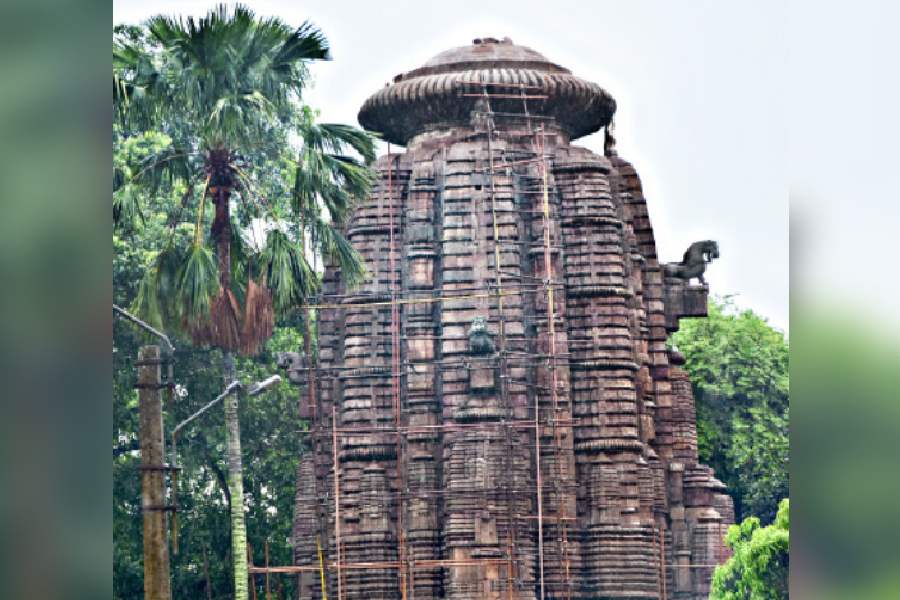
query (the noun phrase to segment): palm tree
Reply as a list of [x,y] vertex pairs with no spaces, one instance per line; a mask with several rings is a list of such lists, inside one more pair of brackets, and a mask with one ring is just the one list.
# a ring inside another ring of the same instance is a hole
[[[113,95],[117,132],[123,136],[149,131],[163,132],[171,141],[133,165],[120,166],[114,172],[114,217],[119,225],[141,212],[141,203],[152,199],[163,185],[185,190],[181,207],[171,216],[172,234],[147,270],[133,308],[152,324],[185,332],[197,344],[221,348],[226,386],[235,380],[233,352],[254,355],[271,335],[276,315],[287,315],[316,292],[319,281],[308,260],[318,254],[334,260],[350,285],[364,274],[361,259],[340,232],[355,200],[364,196],[371,187],[374,144],[371,135],[350,126],[317,123],[313,112],[300,104],[310,61],[330,58],[325,36],[308,21],[293,29],[277,18],[261,19],[245,7],[219,6],[200,19],[154,16],[142,30],[129,29],[114,39]],[[236,599],[247,598],[247,571],[237,396],[225,400],[235,586]],[[184,210],[196,209],[193,237],[186,247],[179,246],[174,233]],[[251,223],[267,237],[262,247],[248,245],[244,232]],[[309,351],[311,311],[304,336]],[[207,233],[207,208],[211,202],[213,216]]]

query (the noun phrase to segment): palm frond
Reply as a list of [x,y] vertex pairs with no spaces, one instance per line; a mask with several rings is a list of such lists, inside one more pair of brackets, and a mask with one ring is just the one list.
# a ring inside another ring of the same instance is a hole
[[307,157],[301,155],[301,160],[298,164],[295,173],[294,185],[292,191],[292,208],[295,214],[303,217],[309,209],[315,206],[321,189],[328,183],[322,175],[318,165]]
[[134,126],[138,129],[148,129],[158,122],[160,115],[160,98],[165,96],[166,83],[149,49],[140,46],[132,40],[114,39],[113,52],[113,106],[118,123],[124,127]]
[[274,229],[268,233],[266,247],[263,253],[263,260],[266,270],[269,288],[272,293],[274,307],[280,312],[285,312],[292,308],[302,305],[317,289],[317,280],[304,255],[302,248],[282,231]]
[[345,237],[335,232],[333,247],[331,254],[331,258],[336,261],[340,268],[340,274],[347,287],[351,288],[355,287],[364,281],[367,276],[365,264],[362,258]]
[[140,192],[131,185],[125,185],[113,192],[113,216],[114,228],[131,232],[139,223],[144,224],[144,215],[141,206]]
[[122,45],[117,60],[119,77],[114,79],[114,96],[119,99],[129,94],[122,82],[147,90],[159,107],[168,107],[167,111],[157,113],[162,120],[170,119],[173,114],[184,115],[207,147],[226,146],[239,147],[253,144],[278,127],[301,94],[307,75],[306,62],[328,58],[328,43],[320,30],[307,22],[294,30],[278,18],[260,19],[247,7],[240,5],[230,9],[224,5],[218,5],[201,18],[180,19],[162,15],[150,19],[146,24],[151,38],[161,49],[155,62],[157,77],[168,85],[147,87],[141,68],[141,58]]
[[136,172],[125,182],[135,184],[146,188],[150,196],[156,195],[160,187],[165,183],[171,185],[178,181],[189,182],[193,179],[194,167],[191,162],[191,157],[196,154],[183,147],[172,144],[146,155],[136,167]]
[[138,286],[136,295],[128,310],[152,326],[160,330],[164,330],[164,322],[161,308],[159,304],[159,298],[157,286],[157,271],[150,267],[144,274]]
[[145,272],[140,282],[136,296],[131,306],[131,311],[152,325],[164,330],[174,315],[174,300],[177,290],[178,273],[184,261],[184,257],[181,251],[173,244],[169,244],[159,252]]
[[154,262],[156,292],[159,305],[162,311],[164,320],[175,320],[179,311],[176,308],[175,300],[178,288],[179,274],[185,258],[184,251],[173,243],[169,243],[157,256]]
[[307,21],[300,25],[282,44],[272,61],[272,68],[283,78],[288,79],[297,76],[297,66],[311,60],[330,60],[330,50],[328,42],[323,33],[314,25]]
[[349,289],[364,281],[367,275],[363,259],[348,240],[336,228],[329,224],[320,222],[315,230],[315,236],[323,255],[330,259],[339,270],[342,279]]
[[354,150],[362,156],[366,164],[371,164],[376,158],[375,139],[371,133],[350,125],[334,123],[323,123],[318,126],[322,132],[322,136],[330,152],[340,154],[348,147]]
[[349,157],[336,155],[324,155],[323,160],[324,166],[327,170],[330,186],[323,186],[322,199],[336,223],[343,223],[354,203],[364,198],[370,191],[374,181],[374,171],[368,167],[361,164],[355,159]]
[[[320,124],[315,122],[313,114],[308,110],[303,113],[300,124],[303,146],[300,152],[293,190],[293,206],[296,213],[307,219],[306,212],[316,208],[319,200],[328,211],[330,219],[337,225],[343,224],[354,202],[363,198],[369,193],[375,179],[375,172],[367,165],[375,158],[374,139],[366,132],[355,127],[339,124]],[[351,150],[360,154],[362,161],[350,155]]]
[[219,295],[220,288],[217,265],[211,250],[202,244],[192,244],[178,272],[176,294],[176,300],[181,312],[181,316],[186,328],[191,329],[204,323],[209,319],[211,302]]

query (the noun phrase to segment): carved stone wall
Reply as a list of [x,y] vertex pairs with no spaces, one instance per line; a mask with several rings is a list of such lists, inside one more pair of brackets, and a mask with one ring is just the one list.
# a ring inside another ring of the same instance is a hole
[[[707,287],[663,276],[640,181],[633,167],[609,149],[605,157],[573,145],[570,140],[608,125],[616,106],[610,95],[530,49],[490,38],[440,54],[421,68],[402,75],[364,104],[359,121],[407,148],[377,160],[378,181],[369,197],[357,207],[345,233],[366,262],[368,277],[360,287],[346,290],[335,267],[327,269],[319,318],[320,352],[314,380],[298,355],[288,365],[313,426],[311,449],[299,467],[294,534],[296,564],[317,567],[316,536],[323,540],[330,597],[338,597],[337,562],[341,561],[341,597],[368,600],[402,598],[447,598],[551,598],[706,598],[712,566],[727,557],[720,538],[733,518],[731,502],[709,468],[698,463],[693,398],[680,356],[667,350],[666,340],[683,316],[705,316]],[[483,317],[497,351],[483,355],[470,350],[467,333],[475,317]],[[318,578],[303,576],[301,598],[320,598]],[[399,365],[392,364],[392,339],[399,340]],[[392,374],[398,375],[399,408],[393,395]],[[547,314],[552,287],[553,333]],[[392,318],[393,284],[398,314]],[[544,189],[550,219],[544,218]]]

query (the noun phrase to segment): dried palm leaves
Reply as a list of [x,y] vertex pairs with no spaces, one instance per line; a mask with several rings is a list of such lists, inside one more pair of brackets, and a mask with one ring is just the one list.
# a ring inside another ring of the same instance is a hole
[[265,277],[258,285],[251,277],[247,284],[243,325],[241,335],[240,353],[249,356],[255,355],[263,345],[272,335],[274,323],[274,311],[271,293],[266,285]]

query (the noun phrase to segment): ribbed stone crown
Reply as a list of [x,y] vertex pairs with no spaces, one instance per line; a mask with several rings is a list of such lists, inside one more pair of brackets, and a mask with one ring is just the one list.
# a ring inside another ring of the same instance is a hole
[[575,76],[568,70],[528,47],[513,44],[510,39],[478,38],[472,44],[441,52],[419,68],[396,76],[393,81],[367,99],[358,115],[359,122],[366,129],[382,133],[387,141],[403,145],[412,137],[422,132],[468,124],[479,100],[477,95],[486,90],[493,95],[489,101],[493,112],[522,113],[525,105],[519,95],[528,95],[527,107],[530,114],[540,117],[552,117],[571,140],[593,133],[608,124],[616,108],[615,100],[598,85]]

